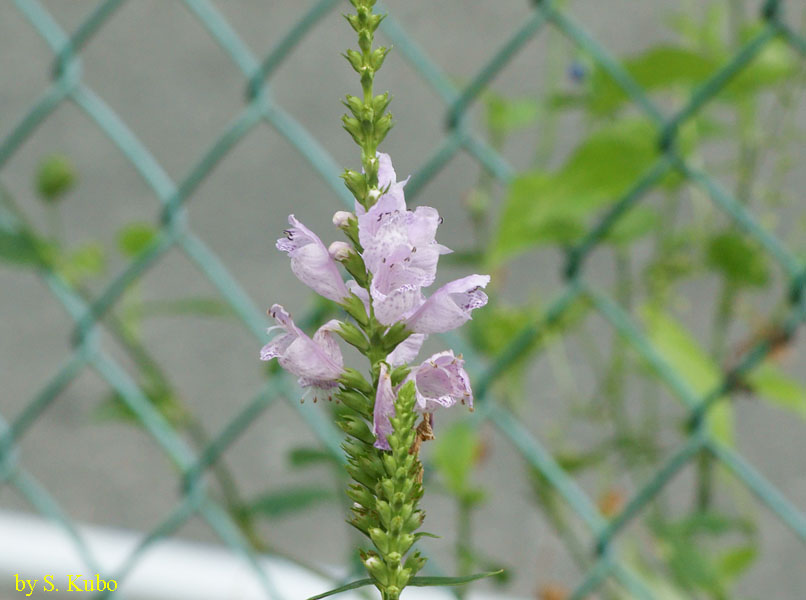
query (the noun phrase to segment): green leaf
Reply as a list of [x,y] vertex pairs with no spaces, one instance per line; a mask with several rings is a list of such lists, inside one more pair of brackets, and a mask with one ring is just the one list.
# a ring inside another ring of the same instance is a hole
[[339,464],[334,456],[330,453],[320,449],[307,447],[299,447],[291,450],[288,454],[288,459],[291,466],[297,468],[303,468],[315,465],[324,464]]
[[15,213],[13,201],[9,195],[2,189],[0,189],[0,261],[4,261],[17,266],[41,266],[52,265],[58,253],[58,248],[50,242],[40,238],[28,227],[21,220]]
[[697,544],[684,538],[672,538],[666,540],[670,547],[670,552],[668,558],[668,565],[675,579],[684,587],[688,589],[693,587],[707,590],[716,594],[720,597],[724,597],[722,584],[720,580],[718,571],[712,560],[701,550]]
[[770,276],[766,254],[755,244],[736,231],[728,231],[713,237],[708,241],[706,262],[710,268],[717,271],[730,282],[740,286],[761,287],[768,283]]
[[446,488],[457,497],[467,500],[478,497],[478,493],[470,485],[471,474],[480,452],[480,444],[477,430],[465,421],[460,421],[441,431],[435,441],[433,461],[436,468],[442,477]]
[[136,222],[127,225],[120,230],[117,237],[118,247],[121,253],[128,257],[132,258],[138,255],[146,249],[154,240],[159,232],[150,223],[140,222]]
[[76,172],[72,163],[69,158],[63,155],[54,154],[46,157],[39,164],[36,176],[36,187],[42,199],[48,202],[55,202],[75,185],[76,177]]
[[623,119],[592,133],[572,154],[566,163],[557,172],[531,171],[516,178],[510,188],[490,256],[493,263],[497,263],[530,247],[548,244],[568,244],[578,239],[588,226],[591,218],[602,206],[618,199],[650,167],[658,155],[655,127],[645,119]]
[[[409,581],[408,586],[418,587],[441,586],[454,586],[461,585],[485,578],[500,575],[503,570],[476,574],[463,577],[412,577]],[[374,584],[373,579],[365,578],[334,589],[319,595],[308,598],[307,600],[318,600],[341,593]]]
[[[145,381],[140,384],[144,391],[148,400],[156,409],[173,427],[180,428],[186,424],[186,413],[182,406],[181,402],[172,391],[159,384],[153,384]],[[142,422],[135,412],[128,405],[122,395],[117,392],[112,392],[102,400],[92,412],[92,417],[99,422],[116,421],[125,422],[137,426],[141,426]]]
[[748,544],[730,550],[722,554],[717,560],[717,568],[724,579],[735,579],[744,573],[754,563],[758,556],[758,548],[754,545]]
[[[639,54],[623,60],[623,66],[636,82],[646,91],[653,91],[677,86],[691,88],[705,81],[719,67],[719,62],[710,57],[685,47],[666,45],[651,48]],[[603,67],[598,67],[594,72],[592,77],[590,106],[593,111],[599,113],[609,113],[615,110],[628,100],[628,96]]]
[[655,530],[668,532],[688,538],[700,534],[706,534],[710,536],[719,536],[731,533],[742,533],[748,535],[754,533],[756,529],[753,522],[745,518],[737,518],[709,511],[697,512],[673,522],[660,522],[655,525]]
[[416,587],[445,586],[454,586],[463,585],[475,581],[486,578],[497,576],[503,574],[503,569],[459,577],[427,576],[420,576],[411,578],[408,585]]
[[490,93],[487,100],[487,120],[489,129],[496,134],[504,136],[514,131],[525,128],[535,121],[538,115],[539,105],[533,98],[519,98],[511,99]]
[[806,419],[806,386],[796,379],[786,374],[770,361],[765,361],[747,376],[746,380],[756,394],[770,403],[790,411]]
[[104,248],[99,242],[89,242],[80,246],[62,258],[57,268],[58,273],[73,285],[75,285],[102,274],[105,270],[106,266],[106,257]]
[[43,240],[37,238],[27,230],[7,231],[0,228],[0,260],[19,266],[43,266],[52,262],[56,249]]
[[374,585],[374,581],[368,578],[364,578],[350,583],[309,598],[306,600],[319,600],[348,591],[370,585]]
[[[795,75],[799,64],[799,58],[794,49],[781,39],[774,39],[769,42],[763,48],[754,58],[729,84],[725,90],[726,96],[739,96],[756,93],[788,80]],[[761,28],[755,27],[745,32],[743,38],[748,39],[759,32]]]
[[[650,340],[663,359],[687,382],[689,386],[699,397],[711,391],[720,383],[722,376],[719,367],[691,334],[671,316],[658,309],[647,308],[643,310],[643,318]],[[733,442],[733,412],[730,404],[723,400],[714,404],[707,415],[709,429],[716,439],[731,446]]]
[[244,509],[248,513],[261,515],[271,519],[280,518],[292,513],[302,511],[319,504],[333,500],[335,496],[331,490],[319,486],[311,487],[294,487],[279,491],[264,494],[248,504]]
[[656,231],[660,223],[660,216],[654,209],[644,206],[638,206],[633,208],[616,223],[610,231],[606,238],[610,243],[617,245],[627,245],[654,231]]
[[[495,356],[504,350],[522,330],[539,320],[540,312],[537,306],[513,307],[491,302],[484,311],[479,311],[468,324],[470,339],[477,349],[490,356]],[[526,359],[530,351],[527,351],[522,358]]]

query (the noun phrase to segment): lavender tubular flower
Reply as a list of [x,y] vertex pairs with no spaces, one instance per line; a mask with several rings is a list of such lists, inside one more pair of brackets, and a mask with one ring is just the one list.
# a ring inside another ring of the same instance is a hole
[[332,392],[338,385],[338,380],[344,372],[342,352],[332,335],[341,326],[338,320],[331,320],[320,327],[311,339],[296,326],[289,314],[281,305],[274,304],[269,312],[279,325],[268,330],[282,329],[285,333],[278,336],[262,348],[260,354],[261,360],[266,361],[277,358],[280,365],[289,372],[297,376],[300,386],[313,389],[315,402],[320,397],[329,398]]
[[415,382],[416,398],[416,410],[421,413],[432,413],[439,408],[449,408],[459,403],[466,405],[473,410],[473,398],[468,375],[464,368],[464,360],[460,357],[455,356],[452,350],[436,353],[425,361],[414,370],[409,377]]
[[[410,381],[414,383],[416,399],[414,409],[426,418],[440,408],[450,408],[459,403],[473,410],[473,397],[469,377],[464,368],[464,361],[460,356],[456,357],[451,349],[433,355],[414,369],[401,386]],[[391,417],[395,416],[395,407],[394,402],[396,391],[392,387],[386,364],[382,362],[373,417],[373,431],[377,439],[375,447],[386,450],[390,450],[387,438],[392,432]]]
[[285,237],[278,239],[276,245],[278,249],[288,254],[291,260],[291,269],[298,279],[310,287],[319,294],[324,297],[337,302],[341,302],[347,297],[349,293],[336,264],[319,237],[297,220],[293,214],[289,218],[290,229],[285,230]]
[[478,275],[474,274],[451,282],[441,287],[429,298],[407,319],[406,324],[411,331],[418,333],[440,333],[452,330],[460,326],[471,318],[471,312],[475,309],[485,306],[488,300],[487,295],[481,290],[489,283],[490,277],[486,275]]

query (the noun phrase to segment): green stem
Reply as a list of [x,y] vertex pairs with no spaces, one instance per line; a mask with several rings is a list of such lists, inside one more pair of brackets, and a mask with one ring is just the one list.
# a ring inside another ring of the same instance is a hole
[[[455,547],[455,553],[457,560],[458,576],[464,576],[472,574],[474,563],[473,554],[471,550],[472,544],[472,519],[473,503],[460,499],[458,503],[457,522],[457,533]],[[467,593],[467,588],[462,587],[456,590],[459,598],[464,598]]]

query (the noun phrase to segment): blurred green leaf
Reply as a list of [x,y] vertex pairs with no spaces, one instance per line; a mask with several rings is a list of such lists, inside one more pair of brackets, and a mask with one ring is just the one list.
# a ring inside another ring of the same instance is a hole
[[535,121],[538,114],[539,106],[536,100],[529,98],[508,98],[492,93],[487,96],[487,120],[489,129],[495,134],[505,136],[512,132],[525,128]]
[[44,266],[52,263],[56,255],[56,248],[45,241],[37,238],[30,232],[26,230],[7,231],[0,228],[0,260],[19,266]]
[[[483,573],[460,577],[422,576],[418,576],[412,577],[407,584],[414,587],[449,586],[463,585],[470,582],[489,577],[494,577],[500,575],[500,571]],[[372,578],[364,578],[339,587],[309,598],[306,600],[321,600],[331,596],[362,587],[375,584]]]
[[303,468],[323,464],[337,464],[335,457],[330,453],[317,448],[307,447],[299,447],[291,450],[288,454],[288,461],[291,466],[297,468]]
[[733,517],[711,511],[693,513],[673,522],[666,522],[661,526],[665,531],[686,537],[691,537],[701,534],[712,536],[719,536],[731,533],[753,534],[756,529],[754,523],[748,519]]
[[598,449],[589,452],[573,451],[554,451],[554,457],[558,464],[568,473],[575,473],[593,467],[600,465],[607,457],[606,453],[602,452]]
[[38,167],[36,175],[36,187],[42,199],[48,202],[54,202],[58,200],[75,185],[77,175],[71,160],[65,155],[53,154],[42,159]]
[[537,170],[526,173],[515,179],[506,198],[500,223],[491,252],[491,259],[495,264],[530,247],[553,243],[568,244],[578,239],[585,229],[593,212],[623,194],[657,158],[656,131],[652,124],[642,119],[619,120],[595,132],[576,149],[562,168],[552,173]]
[[775,364],[766,360],[746,377],[747,382],[756,394],[769,403],[790,411],[806,419],[806,386],[798,380],[781,371]]
[[758,556],[758,550],[756,546],[751,544],[747,544],[727,551],[720,556],[717,560],[717,568],[723,578],[730,580],[735,579],[743,574],[756,560]]
[[132,258],[138,255],[151,244],[156,237],[158,233],[157,229],[152,225],[148,223],[136,222],[127,225],[118,232],[118,247],[121,253],[128,257]]
[[[650,341],[661,356],[688,384],[692,390],[700,397],[713,390],[721,381],[721,372],[718,366],[692,335],[673,318],[661,310],[645,307],[642,315]],[[722,400],[715,403],[709,411],[707,417],[708,427],[714,438],[728,445],[733,445],[733,410],[728,402]]]
[[58,255],[58,248],[46,240],[40,238],[23,223],[15,211],[13,200],[4,190],[0,188],[0,260],[20,267],[53,265]]
[[296,512],[300,512],[319,504],[335,500],[335,494],[329,489],[316,486],[300,486],[266,493],[244,507],[245,511],[251,514],[259,514],[267,518],[273,519],[283,517]]
[[699,548],[697,544],[684,538],[673,537],[665,539],[671,548],[667,560],[668,566],[676,581],[686,589],[703,589],[711,592],[722,598],[725,593],[724,586],[719,577],[719,571],[710,558]]
[[465,421],[458,421],[446,429],[441,429],[436,437],[433,458],[434,465],[441,476],[445,486],[450,492],[459,498],[471,502],[480,500],[479,492],[471,486],[470,480],[474,466],[480,453],[480,444],[477,430]]
[[[650,92],[675,86],[690,88],[700,84],[716,71],[719,65],[718,61],[691,49],[679,46],[663,45],[650,48],[637,55],[626,58],[623,62],[624,68],[641,87]],[[626,93],[600,65],[593,72],[590,100],[590,109],[597,113],[611,113],[629,99]]]
[[767,256],[758,246],[737,231],[727,231],[711,238],[708,243],[706,253],[706,263],[712,269],[717,271],[728,280],[736,285],[758,287],[764,286],[768,282],[770,277]]
[[[725,95],[739,97],[757,92],[785,81],[794,76],[800,64],[800,60],[794,49],[781,39],[770,40],[746,67],[726,86]],[[761,31],[761,27],[757,26],[747,29],[742,37],[747,40]]]
[[[156,409],[173,427],[180,428],[184,426],[187,415],[179,401],[172,391],[161,386],[143,382],[141,386],[148,400]],[[100,422],[111,421],[119,421],[139,426],[143,424],[137,415],[129,406],[121,394],[117,392],[112,392],[107,396],[92,410],[92,418]]]
[[[490,356],[495,356],[506,348],[520,332],[530,325],[536,322],[540,314],[538,307],[534,306],[514,307],[503,305],[498,302],[490,302],[484,311],[479,311],[468,324],[470,338],[476,349]],[[528,350],[523,353],[523,359],[529,354]]]
[[660,217],[656,210],[645,206],[637,206],[619,219],[606,237],[606,240],[616,245],[627,245],[656,230],[660,224]]
[[73,250],[61,259],[57,267],[59,274],[72,284],[76,285],[102,274],[106,267],[106,257],[104,247],[99,242],[87,242]]

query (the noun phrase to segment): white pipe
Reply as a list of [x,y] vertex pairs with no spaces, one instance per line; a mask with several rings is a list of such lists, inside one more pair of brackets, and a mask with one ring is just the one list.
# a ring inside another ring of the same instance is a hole
[[[156,543],[144,553],[134,570],[120,583],[118,589],[128,600],[267,600],[264,589],[248,564],[226,548],[171,539],[166,539]],[[87,569],[72,542],[59,525],[28,514],[0,511],[0,591],[11,592],[10,598],[24,598],[35,579],[33,598],[59,599],[51,594],[42,594],[47,574],[60,591],[68,591],[68,575],[74,575],[73,584],[83,589],[84,581],[95,581],[95,574]],[[332,583],[290,562],[276,558],[260,557],[259,563],[285,600],[302,600],[331,588]],[[78,530],[108,578],[120,566],[142,537],[140,533],[90,526],[79,526]],[[433,588],[410,588],[406,595],[412,600],[446,600],[453,597]],[[346,593],[333,597],[337,600],[358,600],[356,593]],[[468,600],[492,600],[491,596],[471,594]],[[25,585],[24,591],[14,588]]]

